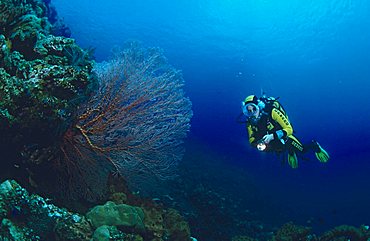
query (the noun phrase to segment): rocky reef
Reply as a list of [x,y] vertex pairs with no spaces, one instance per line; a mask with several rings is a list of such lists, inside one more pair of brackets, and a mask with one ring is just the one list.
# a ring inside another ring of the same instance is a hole
[[43,198],[35,194],[31,194],[23,188],[15,180],[6,180],[0,186],[0,217],[1,221],[0,232],[0,240],[15,240],[19,241],[36,240],[125,240],[158,240],[191,240],[189,227],[177,211],[170,209],[166,209],[148,201],[146,202],[136,200],[137,206],[121,203],[119,203],[124,201],[129,202],[127,198],[108,201],[104,204],[93,207],[85,214],[74,213],[53,204],[51,200]]
[[0,2],[0,125],[0,151],[2,152],[0,178],[14,178],[27,188],[31,188],[41,194],[55,197],[56,195],[65,196],[68,192],[70,176],[63,160],[63,151],[60,147],[63,137],[68,129],[76,121],[76,112],[81,104],[90,97],[97,85],[97,78],[93,71],[94,62],[91,51],[80,48],[70,36],[69,30],[59,19],[49,1],[35,0],[5,0]]
[[[369,240],[370,236],[370,232],[369,227],[364,225],[357,227],[346,225],[339,226],[327,231],[321,235],[317,235],[313,233],[311,228],[299,225],[296,225],[292,222],[290,222],[285,224],[271,235],[270,239],[263,239],[270,241],[333,241],[343,241],[347,240],[356,241],[365,241]],[[247,236],[235,236],[231,241],[256,241],[260,240]]]
[[5,134],[1,138],[2,143],[16,144],[21,152],[24,145],[42,145],[43,140],[48,142],[64,131],[60,126],[71,121],[78,104],[88,96],[89,88],[94,82],[94,77],[92,73],[93,63],[88,51],[81,49],[72,38],[52,35],[53,26],[48,19],[48,6],[42,1],[8,1],[0,2],[0,24],[1,28],[0,41],[0,76],[1,80],[0,99],[1,132]]

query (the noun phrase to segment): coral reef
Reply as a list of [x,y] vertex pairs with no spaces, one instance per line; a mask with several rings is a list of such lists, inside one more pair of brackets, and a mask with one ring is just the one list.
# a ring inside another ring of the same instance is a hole
[[143,218],[144,220],[144,213],[141,208],[136,207],[132,207],[128,205],[124,204],[116,204],[113,202],[109,201],[103,205],[99,205],[90,210],[86,215],[91,222],[94,227],[97,228],[104,225],[111,226],[124,226],[131,227],[139,229],[143,229],[144,227]]
[[256,239],[246,236],[236,236],[232,238],[232,241],[256,241]]
[[141,189],[152,190],[157,181],[175,176],[175,168],[184,153],[182,143],[190,127],[189,123],[192,115],[190,100],[184,96],[182,74],[168,64],[162,52],[155,48],[143,48],[132,42],[129,48],[119,51],[111,61],[97,65],[91,60],[91,52],[80,48],[71,38],[53,35],[53,23],[57,22],[53,8],[43,1],[28,1],[16,0],[1,2],[0,9],[2,15],[1,26],[4,30],[0,36],[0,130],[3,134],[0,138],[0,147],[5,151],[4,159],[13,161],[7,166],[10,170],[16,165],[22,175],[16,175],[22,184],[28,184],[43,194],[66,200],[85,200],[91,202],[102,201],[106,196],[106,180],[110,172],[116,172],[125,177],[131,185]]
[[[0,184],[0,240],[116,240],[159,241],[163,240],[190,241],[190,228],[184,217],[176,210],[164,207],[158,200],[145,199],[133,194],[127,186],[151,190],[156,180],[164,180],[175,176],[175,169],[184,152],[182,144],[190,127],[189,123],[192,116],[191,103],[182,90],[183,82],[181,73],[170,66],[158,48],[144,48],[132,42],[127,48],[118,51],[111,61],[95,65],[91,51],[81,49],[70,36],[70,31],[58,18],[49,0],[0,0],[0,133],[0,147],[1,155],[0,179],[14,178],[33,192],[29,192],[12,179]],[[333,228],[320,236],[312,233],[310,228],[288,223],[284,225],[275,233],[269,232],[242,203],[255,201],[240,190],[239,184],[247,180],[237,180],[235,189],[244,200],[229,200],[222,190],[209,188],[210,181],[215,185],[219,182],[231,189],[233,184],[225,185],[226,179],[220,177],[219,168],[213,173],[204,174],[197,158],[196,169],[182,175],[200,178],[178,180],[176,188],[188,200],[193,209],[187,215],[194,227],[204,240],[236,240],[270,240],[274,241],[305,240],[309,241],[370,240],[369,226],[354,227],[345,225]],[[70,210],[58,207],[60,203],[68,206]],[[170,202],[177,206],[176,201],[168,195]],[[243,187],[245,193],[249,193],[251,187]],[[33,193],[41,194],[54,199],[44,198]],[[239,234],[243,230],[247,236]]]
[[[150,201],[144,201],[129,192],[126,183],[141,183],[149,190],[153,180],[164,179],[174,176],[175,168],[183,153],[182,143],[190,127],[191,103],[182,90],[183,80],[180,72],[169,66],[161,51],[154,48],[142,48],[135,44],[119,52],[112,61],[95,66],[91,51],[82,49],[69,37],[68,29],[58,19],[54,8],[49,5],[51,1],[33,0],[5,0],[0,2],[0,124],[0,142],[1,160],[0,179],[13,178],[34,192],[53,199],[53,203],[35,194],[30,194],[15,181],[5,181],[0,187],[0,215],[1,221],[0,238],[8,240],[165,240],[190,240],[189,226],[178,213],[166,209]],[[122,178],[121,188],[108,189],[107,182],[112,173]],[[103,202],[84,216],[56,206],[62,204],[84,213],[89,208]],[[106,202],[108,196],[113,200]]]
[[170,240],[177,241],[188,240],[190,236],[190,229],[189,225],[179,213],[177,210],[173,209],[168,209],[168,210],[164,212],[164,226],[166,227],[166,231]]
[[358,228],[351,226],[346,225],[342,225],[337,227],[336,227],[326,232],[321,236],[320,235],[319,241],[339,241],[343,240],[360,241],[366,241],[370,239],[370,231],[368,226],[363,225]]
[[166,240],[183,241],[190,240],[190,228],[184,217],[176,210],[169,208],[165,208],[164,205],[148,198],[142,198],[130,192],[121,177],[114,176],[110,175],[109,180],[110,201],[114,201],[118,205],[123,203],[131,206],[140,207],[140,208],[144,214],[143,222],[144,228],[142,232],[142,235],[145,240],[153,240],[157,241],[162,240]]
[[59,208],[41,197],[33,194],[30,194],[16,182],[12,180],[7,180],[0,185],[0,217],[2,220],[2,227],[0,231],[0,237],[18,240],[29,240],[30,237],[37,237],[41,240],[90,240],[93,231],[91,226],[84,216],[74,213],[68,212],[67,210]]
[[276,232],[271,241],[287,241],[291,240],[293,241],[297,240],[306,241],[342,241],[346,240],[357,241],[364,241],[369,240],[370,234],[369,227],[363,225],[358,228],[351,226],[345,225],[339,226],[327,231],[323,234],[321,236],[311,233],[311,228],[297,225],[293,224],[293,221],[285,224]]
[[310,236],[311,228],[297,225],[295,225],[291,222],[284,224],[276,233],[272,240],[275,241],[302,241],[311,240],[311,234]]
[[0,229],[0,236],[1,240],[6,240],[4,241],[11,240],[17,240],[21,241],[28,240],[36,241],[40,240],[40,237],[34,234],[32,229],[30,229],[26,227],[22,227],[18,226],[11,221],[11,220],[4,218],[3,217]]
[[[89,86],[96,81],[92,72],[93,63],[87,51],[83,50],[76,45],[73,39],[51,35],[52,24],[47,19],[49,7],[42,1],[35,0],[31,1],[18,0],[12,1],[5,0],[0,2],[0,26],[2,30],[0,36],[0,76],[1,80],[0,87],[0,119],[2,123],[0,129],[3,134],[0,139],[0,143],[4,143],[5,150],[11,149],[15,153],[28,152],[25,148],[31,146],[35,149],[50,145],[50,142],[57,142],[58,138],[73,120],[73,116],[79,103],[88,97],[90,91]],[[46,161],[39,158],[37,162]]]
[[[2,30],[0,36],[0,130],[2,134],[0,138],[0,150],[2,154],[2,165],[0,176],[15,177],[24,185],[29,185],[36,189],[42,194],[52,196],[68,194],[70,189],[82,194],[81,190],[90,190],[95,186],[101,188],[88,192],[85,196],[93,196],[94,191],[103,195],[103,185],[98,186],[96,181],[80,180],[70,175],[67,166],[74,163],[66,163],[63,159],[63,151],[59,148],[63,136],[70,126],[75,122],[78,106],[88,99],[97,83],[96,77],[93,73],[93,66],[94,62],[91,58],[91,52],[80,48],[73,39],[62,36],[52,35],[61,25],[52,7],[46,2],[39,0],[6,0],[0,2],[0,26]],[[53,25],[48,18],[52,18],[54,23],[58,22],[58,26]],[[89,165],[83,162],[79,167]],[[69,184],[78,182],[74,186]]]
[[[47,200],[35,194],[30,194],[16,182],[13,180],[7,180],[0,185],[0,218],[2,221],[0,228],[0,240],[15,240],[19,241],[34,240],[54,240],[58,241],[67,240],[145,240],[161,241],[163,240],[186,241],[190,241],[190,232],[187,224],[175,210],[167,210],[157,206],[153,203],[149,206],[149,202],[141,203],[141,207],[124,204],[116,204],[109,201],[105,204],[96,206],[84,215],[73,213],[52,204]],[[163,219],[158,217],[164,217],[165,223]]]
[[[161,51],[155,48],[142,48],[136,43],[130,43],[129,47],[119,52],[113,60],[98,65],[94,67],[99,83],[99,88],[86,103],[80,105],[76,114],[76,119],[63,135],[58,149],[51,151],[47,148],[41,152],[60,153],[50,161],[56,173],[61,173],[60,177],[48,177],[48,181],[58,184],[58,180],[64,180],[62,187],[64,198],[73,199],[81,198],[94,202],[105,198],[105,181],[110,172],[123,176],[132,187],[147,193],[154,190],[159,181],[175,177],[177,164],[181,160],[184,150],[182,143],[190,127],[190,119],[192,115],[190,100],[185,97],[182,89],[183,83],[181,73],[168,65]],[[76,59],[75,64],[80,63],[81,55],[70,50],[72,59]],[[38,184],[43,182],[34,178]],[[39,166],[37,173],[41,171]],[[65,169],[65,173],[60,172]]]

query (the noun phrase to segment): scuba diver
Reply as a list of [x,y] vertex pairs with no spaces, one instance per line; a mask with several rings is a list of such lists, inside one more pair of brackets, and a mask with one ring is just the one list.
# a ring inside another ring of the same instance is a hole
[[247,127],[250,144],[260,151],[274,152],[278,154],[288,152],[288,164],[293,168],[298,168],[298,163],[297,154],[302,157],[306,153],[309,151],[314,151],[316,157],[319,161],[325,163],[330,159],[329,155],[314,139],[311,143],[303,145],[293,134],[293,128],[285,111],[281,104],[276,100],[279,98],[267,97],[264,95],[260,98],[254,95],[251,95],[246,97],[242,104],[243,113],[247,118]]

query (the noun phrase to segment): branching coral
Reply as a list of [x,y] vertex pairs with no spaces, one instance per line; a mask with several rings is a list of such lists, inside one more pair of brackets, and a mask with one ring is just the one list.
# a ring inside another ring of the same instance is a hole
[[[133,43],[131,47],[121,52],[110,62],[101,64],[95,68],[100,82],[100,87],[98,91],[86,105],[80,109],[77,122],[71,131],[75,135],[66,135],[63,149],[69,159],[75,160],[92,157],[92,153],[113,165],[114,169],[132,182],[131,183],[148,185],[151,178],[164,179],[171,178],[174,174],[175,166],[182,156],[183,150],[181,145],[189,128],[189,122],[192,115],[190,100],[185,97],[182,89],[183,81],[180,73],[167,65],[162,53],[157,49],[144,49]],[[85,150],[92,150],[90,155],[84,155]]]
[[[175,174],[176,163],[182,158],[183,148],[182,143],[190,126],[189,122],[192,114],[190,100],[185,97],[182,89],[183,81],[180,73],[168,65],[161,52],[157,49],[145,49],[134,44],[129,48],[124,50],[110,62],[98,65],[95,70],[99,81],[100,86],[90,100],[78,108],[75,121],[63,134],[61,141],[53,147],[47,147],[36,153],[41,148],[31,149],[25,154],[32,163],[49,162],[53,171],[53,177],[48,176],[48,182],[57,185],[64,198],[97,201],[106,195],[105,186],[108,174],[112,171],[123,176],[133,186],[148,190],[155,180],[172,178]],[[57,71],[45,69],[44,64],[39,64],[37,72],[31,74],[30,82],[34,82],[36,86],[41,86],[54,96],[58,96],[56,90],[61,89],[62,95],[57,99],[47,99],[44,105],[57,106],[60,110],[67,109],[61,105],[60,99],[78,92],[73,92],[75,85],[68,85],[73,82],[67,81],[65,86],[62,81],[68,77],[68,73],[62,72],[58,76],[53,76]],[[48,79],[53,79],[53,89],[48,89]],[[62,54],[64,48],[56,48],[52,50]],[[43,45],[49,51],[48,44]],[[50,152],[52,155],[43,155]],[[38,173],[42,170],[39,166]]]

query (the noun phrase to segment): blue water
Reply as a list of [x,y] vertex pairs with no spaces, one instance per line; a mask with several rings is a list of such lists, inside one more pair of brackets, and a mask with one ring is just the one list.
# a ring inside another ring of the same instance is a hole
[[[257,0],[189,0],[185,1],[153,0],[120,1],[110,0],[52,0],[59,14],[71,29],[73,38],[83,47],[96,47],[96,61],[107,60],[113,47],[132,39],[141,41],[145,46],[157,46],[162,48],[170,63],[183,72],[186,83],[185,89],[193,104],[194,116],[192,122],[191,135],[231,159],[225,166],[240,166],[248,170],[263,193],[268,196],[275,205],[286,211],[283,215],[287,221],[292,220],[304,225],[310,219],[325,220],[315,224],[324,229],[343,224],[355,225],[370,224],[370,122],[370,103],[369,99],[370,81],[370,2],[365,0],[345,0],[307,1],[293,0],[279,1]],[[245,127],[235,122],[240,110],[240,103],[248,94],[261,94],[261,88],[269,95],[280,97],[298,135],[303,142],[316,138],[330,153],[333,159],[325,166],[316,161],[301,162],[298,170],[293,170],[267,155],[258,153],[248,146]]]

